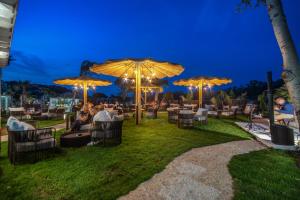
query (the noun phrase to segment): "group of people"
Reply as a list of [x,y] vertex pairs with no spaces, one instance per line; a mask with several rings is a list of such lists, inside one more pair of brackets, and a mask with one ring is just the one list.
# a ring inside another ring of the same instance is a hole
[[77,112],[76,119],[71,126],[71,130],[72,132],[80,130],[81,126],[97,121],[110,121],[115,120],[116,116],[122,114],[122,110],[120,108],[118,103],[116,102],[111,109],[112,111],[114,110],[115,112],[110,112],[104,109],[107,108],[107,104],[100,104],[95,106],[91,103],[89,103],[82,105],[83,104],[79,105],[75,108],[76,114]]

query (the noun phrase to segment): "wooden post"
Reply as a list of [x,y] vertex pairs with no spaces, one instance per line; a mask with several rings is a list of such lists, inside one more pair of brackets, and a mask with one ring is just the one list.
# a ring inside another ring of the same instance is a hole
[[272,132],[272,127],[274,124],[274,111],[273,94],[273,90],[272,81],[273,83],[272,76],[272,72],[268,72],[267,75],[267,84],[268,88],[267,92],[268,102],[268,110],[269,114],[270,126],[271,134]]
[[198,98],[199,108],[203,107],[202,106],[202,102],[203,96],[202,98],[203,88],[203,81],[201,80],[198,87],[199,97],[198,96],[199,100]]
[[83,91],[84,101],[84,105],[88,104],[87,103],[87,91],[88,89],[87,82],[84,82],[83,87]]
[[145,88],[144,93],[144,102],[146,106],[147,103],[147,90]]
[[139,62],[137,62],[136,65],[136,97],[135,95],[136,99],[136,124],[139,124],[141,120],[141,71],[140,67],[141,67]]

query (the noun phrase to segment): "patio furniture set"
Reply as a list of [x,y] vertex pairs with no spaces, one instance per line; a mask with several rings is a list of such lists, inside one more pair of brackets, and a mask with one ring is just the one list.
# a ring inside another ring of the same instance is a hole
[[196,106],[185,104],[182,107],[178,104],[171,104],[169,108],[167,109],[168,115],[168,122],[177,124],[179,128],[192,128],[194,122],[199,122],[203,124],[207,124],[208,115],[217,117],[223,116],[236,118],[236,116],[239,111],[239,107],[237,106],[231,106],[233,107],[226,106],[225,105],[223,109],[215,109],[214,105],[205,105],[205,108],[198,108],[196,113]]
[[[42,128],[37,128],[37,122],[33,120],[21,121],[14,117],[10,117],[7,122],[8,142],[8,156],[11,163],[13,164],[25,162],[35,162],[41,159],[49,157],[59,150],[59,145],[57,144],[56,133],[56,129],[52,127]],[[111,121],[96,121],[87,125],[82,126],[81,130],[74,132],[70,131],[70,125],[75,119],[75,114],[68,114],[66,120],[66,125],[67,131],[60,136],[60,147],[79,147],[91,144],[103,144],[104,146],[111,145],[119,145],[122,141],[122,130],[123,120],[122,116],[118,115]]]
[[42,109],[40,106],[36,105],[34,106],[14,107],[10,107],[9,110],[9,116],[13,116],[17,118],[22,120],[27,119],[39,120],[56,119],[63,119],[65,113],[65,109],[63,108],[58,107],[56,108],[52,108]]

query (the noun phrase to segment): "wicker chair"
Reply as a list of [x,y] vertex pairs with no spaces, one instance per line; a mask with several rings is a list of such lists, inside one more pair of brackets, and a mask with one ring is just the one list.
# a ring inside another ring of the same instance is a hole
[[44,129],[39,129],[23,131],[12,131],[8,129],[8,155],[9,159],[12,164],[16,164],[18,162],[28,161],[30,160],[34,162],[43,158],[51,152],[55,151],[56,142],[55,137],[56,130],[53,128],[42,128]]
[[195,114],[191,112],[192,113],[183,113],[179,112],[178,115],[178,128],[193,128],[193,123]]
[[207,124],[208,120],[208,110],[204,108],[199,108],[197,112],[194,116],[194,120],[201,123],[202,124]]
[[110,144],[115,145],[121,144],[122,140],[122,129],[123,121],[95,121],[94,124],[93,128],[90,130],[92,143],[93,142],[100,142],[105,146]]
[[168,121],[169,123],[173,123],[176,124],[178,120],[178,110],[168,110]]

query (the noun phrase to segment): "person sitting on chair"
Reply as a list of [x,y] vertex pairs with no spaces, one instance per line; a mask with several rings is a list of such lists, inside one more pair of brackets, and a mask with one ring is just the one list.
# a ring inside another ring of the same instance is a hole
[[288,124],[289,121],[293,119],[294,119],[294,112],[295,110],[293,105],[289,103],[282,97],[279,97],[275,99],[275,104],[274,108],[275,114],[275,120],[279,122],[284,122],[282,123]]
[[79,115],[78,115],[76,120],[75,121],[72,125],[71,130],[72,132],[80,130],[80,128],[82,125],[86,125],[86,124],[90,123],[90,121],[92,117],[92,116],[89,111],[89,107],[87,103],[86,105],[83,106],[83,108],[79,113]]

